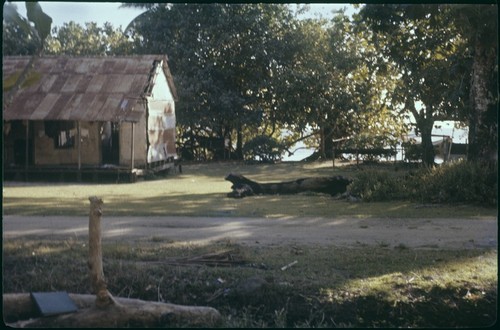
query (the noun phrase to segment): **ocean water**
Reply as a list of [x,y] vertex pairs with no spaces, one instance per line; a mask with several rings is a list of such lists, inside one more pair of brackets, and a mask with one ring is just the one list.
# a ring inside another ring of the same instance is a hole
[[[459,143],[463,144],[467,143],[468,135],[468,128],[455,128],[455,121],[436,121],[432,133],[433,134],[432,141],[435,142],[442,140],[445,135],[451,137],[454,143]],[[293,151],[296,150],[293,155],[289,156],[286,152],[282,160],[283,161],[299,161],[311,155],[316,150],[313,148],[306,148],[303,143],[300,142],[289,149]],[[403,160],[403,151],[399,146],[395,160],[394,157],[388,160],[392,161],[396,160],[398,161]],[[414,138],[418,142],[420,142],[420,137],[416,136],[412,131],[408,136],[408,138]],[[437,155],[436,162],[439,163],[441,159]]]
[[[294,152],[294,154],[288,157],[288,153],[285,153],[284,157],[283,157],[282,161],[300,161],[314,153],[315,149],[313,148],[307,148],[303,149],[300,149]],[[302,146],[296,146],[295,146],[291,149],[292,151]]]

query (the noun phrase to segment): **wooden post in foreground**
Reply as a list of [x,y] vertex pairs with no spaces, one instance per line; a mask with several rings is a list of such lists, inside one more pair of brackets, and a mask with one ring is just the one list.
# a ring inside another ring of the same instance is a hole
[[102,254],[102,246],[101,242],[102,238],[101,223],[101,219],[102,211],[101,207],[103,203],[102,199],[95,196],[89,197],[90,202],[89,225],[89,258],[88,263],[92,288],[92,290],[96,295],[96,306],[99,308],[103,308],[111,304],[115,304],[115,301],[107,289],[103,271]]
[[136,299],[120,298],[115,298],[108,292],[103,272],[101,239],[102,235],[101,229],[102,199],[92,195],[90,199],[89,232],[89,265],[92,288],[96,296],[84,294],[68,294],[79,309],[76,313],[61,314],[49,317],[38,317],[29,293],[3,293],[3,311],[4,321],[11,327],[76,328],[126,328],[135,327],[139,328],[174,327],[180,326],[185,327],[212,327],[220,325],[222,318],[219,312],[211,307],[178,305],[167,303],[144,301]]

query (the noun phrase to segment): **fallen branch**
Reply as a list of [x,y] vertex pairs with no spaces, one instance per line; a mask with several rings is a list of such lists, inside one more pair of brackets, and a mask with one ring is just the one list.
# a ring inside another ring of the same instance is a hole
[[281,268],[282,272],[283,271],[289,268],[298,263],[298,261],[296,260],[282,267]]
[[238,256],[234,250],[226,250],[219,252],[209,253],[197,256],[184,258],[169,258],[164,260],[154,261],[147,261],[142,263],[153,264],[158,264],[181,265],[195,265],[218,266],[222,266],[229,267],[235,265],[240,265],[246,262]]
[[295,194],[303,192],[314,192],[330,194],[332,196],[343,193],[347,191],[347,186],[353,181],[343,176],[302,178],[294,181],[271,183],[259,183],[251,180],[239,174],[233,174],[231,173],[224,179],[233,183],[231,188],[233,191],[227,195],[229,197],[240,198],[248,196],[263,194]]

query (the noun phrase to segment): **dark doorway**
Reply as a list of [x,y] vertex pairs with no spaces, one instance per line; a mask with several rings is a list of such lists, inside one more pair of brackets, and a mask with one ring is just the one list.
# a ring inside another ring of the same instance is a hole
[[[20,121],[12,121],[12,125],[8,139],[9,138],[13,140],[12,146],[13,148],[13,160],[15,165],[20,166],[31,165],[34,163],[33,158],[33,136],[32,121],[28,125],[28,142],[26,139],[26,128],[27,130],[26,122]],[[26,154],[26,150],[28,151]]]
[[102,124],[101,129],[102,156],[102,164],[108,164],[119,165],[119,124],[111,122],[106,122]]

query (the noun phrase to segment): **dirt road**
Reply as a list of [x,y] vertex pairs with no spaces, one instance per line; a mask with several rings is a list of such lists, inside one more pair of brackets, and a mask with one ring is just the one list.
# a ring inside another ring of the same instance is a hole
[[[293,218],[285,219],[182,217],[102,217],[103,240],[107,242],[115,240],[187,242],[201,244],[228,239],[238,244],[264,246],[288,244],[306,245],[311,244],[346,246],[372,245],[377,246],[423,248],[449,248],[453,249],[497,247],[498,229],[497,219],[493,217],[486,217],[474,219],[368,219],[338,218],[333,219],[317,218]],[[84,240],[88,239],[88,217],[46,216],[3,216],[3,239],[20,238],[79,239]]]

